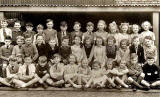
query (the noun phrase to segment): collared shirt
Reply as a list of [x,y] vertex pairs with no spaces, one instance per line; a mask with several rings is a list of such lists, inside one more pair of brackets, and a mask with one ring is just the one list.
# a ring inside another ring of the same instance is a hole
[[12,41],[16,42],[17,35],[18,36],[22,36],[23,33],[20,29],[18,30],[14,28],[12,30]]
[[45,31],[44,29],[45,38],[45,42],[48,43],[50,39],[56,39],[57,44],[58,43],[57,32],[57,31],[53,29],[50,31],[47,29]]
[[27,68],[28,68],[29,72],[28,71],[29,75],[27,76],[34,75],[36,71],[35,64],[30,63],[32,64],[28,64],[29,65],[27,66],[27,64],[24,63],[24,65],[20,66],[19,69],[18,74],[22,75],[20,76],[27,75],[26,72],[27,74],[26,70],[27,72]]
[[11,77],[13,74],[17,74],[19,69],[19,64],[13,65],[11,65],[9,64],[6,69],[6,75],[7,77]]
[[20,47],[17,45],[13,47],[12,55],[15,56],[19,55],[20,53],[22,56],[22,46]]
[[3,56],[9,58],[10,55],[12,55],[13,45],[10,45],[7,49],[6,45],[2,45],[4,46],[0,47],[0,56]]
[[84,43],[84,39],[87,37],[89,37],[92,41],[93,43],[94,39],[94,35],[93,32],[85,32],[84,34],[83,32],[82,40]]
[[[2,27],[0,30],[0,42],[4,42],[5,38],[3,32],[4,29]],[[12,30],[8,28],[5,28],[6,35],[12,37]]]

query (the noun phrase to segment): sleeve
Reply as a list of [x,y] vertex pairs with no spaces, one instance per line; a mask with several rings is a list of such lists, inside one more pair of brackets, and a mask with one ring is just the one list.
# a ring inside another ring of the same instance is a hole
[[33,61],[34,61],[38,58],[39,54],[38,56],[38,51],[35,45],[33,45],[33,53],[34,51]]
[[14,46],[12,51],[12,55],[15,56],[16,56],[16,47]]

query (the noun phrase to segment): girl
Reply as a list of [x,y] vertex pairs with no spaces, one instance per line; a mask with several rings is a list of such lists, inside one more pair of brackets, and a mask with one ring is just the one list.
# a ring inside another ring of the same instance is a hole
[[103,41],[102,37],[98,37],[98,35],[96,39],[96,44],[93,50],[94,61],[98,61],[101,62],[101,66],[102,68],[105,64],[106,58],[106,48],[107,47],[103,46]]
[[81,38],[78,36],[76,36],[74,40],[74,45],[72,46],[71,47],[72,54],[75,55],[78,63],[79,65],[81,63],[82,59],[86,57],[85,54],[84,48],[81,44]]
[[[105,30],[107,26],[104,20],[99,20],[97,26],[98,29],[95,33],[95,39],[94,39],[95,41],[97,36],[102,37],[102,38],[105,42],[108,36],[108,32],[105,31]],[[105,43],[104,42],[104,44],[105,44]]]
[[132,32],[130,36],[131,36],[131,40],[134,38],[132,37],[138,36],[139,38],[139,32],[140,28],[139,25],[135,24],[133,24],[132,27]]

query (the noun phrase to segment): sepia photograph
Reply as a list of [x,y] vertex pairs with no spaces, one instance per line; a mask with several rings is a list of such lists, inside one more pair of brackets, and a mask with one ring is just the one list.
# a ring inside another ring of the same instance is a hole
[[160,75],[159,54],[160,10],[160,0],[0,0],[0,97],[160,97]]

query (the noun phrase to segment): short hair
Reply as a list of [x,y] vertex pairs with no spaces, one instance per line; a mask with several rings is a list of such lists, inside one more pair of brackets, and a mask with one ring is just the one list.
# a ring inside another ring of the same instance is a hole
[[18,23],[21,25],[21,22],[18,20],[14,22],[15,23],[13,24]]
[[92,64],[92,69],[96,63],[97,64],[100,66],[101,69],[101,63],[98,61],[94,61]]
[[92,22],[88,22],[87,24],[87,28],[89,26],[90,28],[90,26],[94,27],[94,24]]
[[38,24],[40,25],[37,25],[37,29],[44,29],[44,26],[42,24]]
[[123,42],[125,42],[128,47],[129,45],[129,41],[126,39],[122,39],[120,42],[120,48]]
[[53,59],[57,57],[59,57],[61,59],[62,58],[60,54],[57,53],[53,55],[52,58]]
[[37,34],[36,39],[40,36],[42,36],[43,38],[44,40],[44,38],[43,35],[39,34]]
[[133,29],[133,26],[138,26],[139,31],[141,28],[138,24],[134,24],[130,27]]
[[155,57],[150,55],[149,57],[148,55],[146,59],[155,59]]
[[31,22],[27,22],[29,23],[26,23],[26,28],[28,26],[29,27],[33,27],[33,24]]
[[149,24],[149,29],[152,29],[151,23],[149,21],[144,21],[143,23],[142,21],[141,27],[144,28],[144,23],[148,22],[147,23]]
[[85,44],[87,40],[91,40],[91,44],[93,44],[93,42],[91,38],[91,37],[88,36],[84,38],[84,44]]
[[104,20],[100,20],[99,19],[98,24],[100,23],[104,24],[105,28],[104,26],[105,30],[107,27],[106,22]]
[[130,33],[130,27],[129,23],[124,22],[126,23],[121,23],[120,27],[119,25],[121,31],[122,31],[122,27],[125,26],[129,27],[128,28],[127,33]]
[[45,56],[40,56],[38,60],[39,62],[43,63],[47,62],[47,57]]
[[33,58],[29,55],[25,55],[24,60],[27,58],[28,58],[32,59]]
[[139,59],[138,58],[138,55],[135,53],[131,53],[131,60],[135,58]]
[[12,40],[11,36],[8,36],[8,34],[5,38],[5,40]]
[[53,24],[53,20],[52,19],[48,19],[47,18],[46,23],[52,22]]
[[64,36],[62,39],[62,41],[65,39],[69,39],[69,37],[68,36]]
[[2,22],[0,23],[6,22],[7,23],[9,22],[5,19],[4,19],[0,21]]
[[110,40],[113,40],[114,43],[116,43],[116,40],[114,36],[109,36],[106,41],[108,45],[108,41]]
[[118,33],[119,33],[119,29],[115,21],[113,21],[113,22],[109,24],[109,30],[111,30],[111,26],[115,26],[117,28],[116,31]]
[[152,40],[152,37],[150,36],[145,36],[144,39],[145,41],[145,39]]
[[18,36],[17,35],[16,40],[21,39],[19,40],[24,40],[24,37],[22,36]]
[[33,37],[29,34],[28,34],[24,35],[24,37],[25,39],[30,38],[31,38]]
[[17,60],[17,58],[13,56],[10,56],[9,59],[9,61],[13,61],[16,62]]
[[64,27],[67,26],[67,22],[66,21],[62,21],[60,24],[60,26]]
[[81,23],[77,21],[75,22],[74,23],[75,26],[76,24],[80,26],[81,28]]

